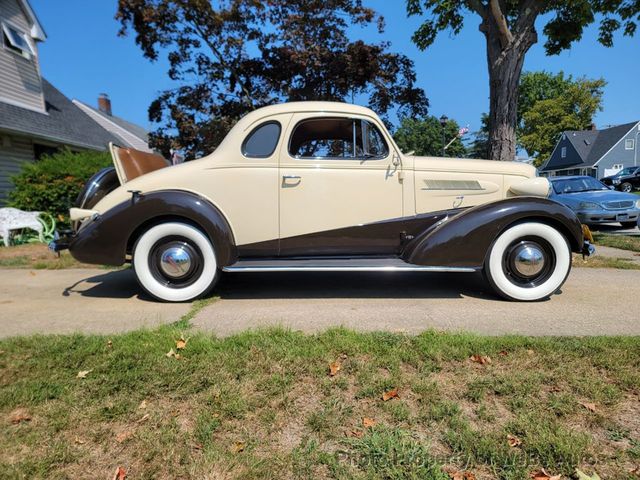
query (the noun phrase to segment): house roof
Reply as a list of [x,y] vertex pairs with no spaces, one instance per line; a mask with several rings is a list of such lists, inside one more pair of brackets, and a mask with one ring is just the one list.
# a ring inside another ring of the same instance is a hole
[[138,125],[116,116],[108,114],[74,98],[73,103],[98,122],[104,128],[123,140],[119,143],[124,146],[128,146],[145,151],[151,151],[148,147],[148,131],[142,127]]
[[37,16],[29,4],[28,0],[18,0],[23,9],[25,13],[28,17],[31,24],[30,36],[36,40],[43,41],[47,40],[46,34]]
[[121,139],[104,129],[73,103],[43,77],[42,81],[43,91],[46,107],[46,114],[5,103],[0,102],[0,130],[10,131],[19,134],[25,134],[42,139],[79,147],[97,150],[105,150],[109,142],[122,143]]
[[554,151],[552,156],[542,169],[544,171],[574,166],[589,167],[593,166],[633,128],[640,122],[636,121],[601,130],[573,131],[567,131],[563,132],[566,137],[575,149],[582,162],[578,163],[574,162],[569,163]]

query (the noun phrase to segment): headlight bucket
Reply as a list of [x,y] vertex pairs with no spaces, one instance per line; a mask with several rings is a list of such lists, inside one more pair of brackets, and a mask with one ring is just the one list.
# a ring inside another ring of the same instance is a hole
[[580,202],[578,205],[578,209],[583,210],[594,210],[602,208],[597,203],[591,202]]

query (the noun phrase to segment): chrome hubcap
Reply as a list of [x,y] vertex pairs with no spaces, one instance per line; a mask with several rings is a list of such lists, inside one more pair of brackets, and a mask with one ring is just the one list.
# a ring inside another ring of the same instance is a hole
[[523,244],[518,247],[514,253],[513,260],[513,266],[517,273],[525,277],[534,277],[541,273],[545,265],[545,256],[543,250],[536,245],[530,244]]
[[190,271],[192,264],[192,259],[189,250],[184,246],[173,246],[163,251],[160,258],[160,268],[163,274],[170,278],[179,278],[185,276]]

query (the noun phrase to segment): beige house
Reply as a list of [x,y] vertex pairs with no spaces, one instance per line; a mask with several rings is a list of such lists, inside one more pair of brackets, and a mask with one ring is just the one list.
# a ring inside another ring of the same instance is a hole
[[43,77],[40,67],[38,45],[47,40],[47,35],[27,0],[0,0],[0,205],[4,203],[8,192],[12,187],[10,177],[19,172],[23,162],[35,161],[60,149],[105,151],[109,142],[148,151],[147,133],[143,128],[112,115],[110,100],[103,93],[98,100],[98,108],[66,97]]

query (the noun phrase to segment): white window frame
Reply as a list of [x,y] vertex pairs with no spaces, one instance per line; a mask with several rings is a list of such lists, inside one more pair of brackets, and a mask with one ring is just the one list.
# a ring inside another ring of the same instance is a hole
[[631,138],[632,139],[625,139],[625,150],[634,150],[635,148],[635,139]]
[[[9,46],[5,45],[4,37],[2,43],[4,48],[16,54],[28,59],[36,56],[35,50],[28,35],[22,29],[11,23],[2,21],[2,26],[3,38],[5,35],[9,42]],[[13,35],[12,30],[18,35],[20,35],[28,47],[28,50],[24,50],[20,45],[16,44]]]
[[567,157],[567,148],[568,147],[565,146],[561,147],[561,158],[563,158],[563,159]]

